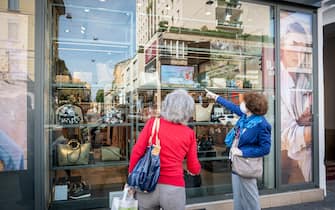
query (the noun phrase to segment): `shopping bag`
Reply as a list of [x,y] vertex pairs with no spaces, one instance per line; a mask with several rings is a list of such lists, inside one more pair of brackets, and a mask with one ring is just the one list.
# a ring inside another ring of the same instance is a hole
[[131,193],[129,192],[130,188],[129,189],[128,185],[125,185],[122,197],[113,197],[112,206],[111,205],[111,210],[137,210],[138,208],[138,201],[135,199],[134,198],[133,193]]
[[120,200],[120,197],[113,197],[112,202],[111,210],[118,210],[119,208],[120,201],[119,203]]
[[119,206],[118,210],[137,210],[138,208],[138,201],[132,198],[133,199],[120,200],[119,202]]

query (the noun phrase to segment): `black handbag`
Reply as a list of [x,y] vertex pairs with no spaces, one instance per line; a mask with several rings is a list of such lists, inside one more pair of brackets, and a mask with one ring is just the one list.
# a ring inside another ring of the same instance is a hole
[[185,187],[188,188],[200,187],[202,183],[200,174],[198,175],[193,175],[189,174],[185,169],[184,171],[184,175]]
[[[160,172],[160,159],[159,155],[160,151],[160,141],[158,138],[158,132],[160,124],[160,119],[156,118],[153,124],[152,131],[149,140],[149,144],[144,155],[138,162],[132,172],[128,177],[127,181],[128,185],[140,190],[143,192],[150,192],[154,191],[157,184]],[[152,144],[152,139],[154,134],[156,130],[156,145]]]

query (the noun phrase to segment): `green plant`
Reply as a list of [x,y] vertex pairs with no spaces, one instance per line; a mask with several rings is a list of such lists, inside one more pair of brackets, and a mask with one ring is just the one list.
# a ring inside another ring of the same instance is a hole
[[99,89],[97,92],[96,97],[96,102],[100,102],[103,103],[104,101],[104,90],[103,89]]

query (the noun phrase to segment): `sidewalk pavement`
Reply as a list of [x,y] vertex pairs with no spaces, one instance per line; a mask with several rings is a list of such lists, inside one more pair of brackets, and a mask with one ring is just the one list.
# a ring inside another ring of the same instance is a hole
[[287,206],[278,207],[268,208],[262,209],[265,210],[335,210],[335,180],[333,181],[328,181],[327,184],[327,195],[323,201],[320,201],[308,203],[299,204]]

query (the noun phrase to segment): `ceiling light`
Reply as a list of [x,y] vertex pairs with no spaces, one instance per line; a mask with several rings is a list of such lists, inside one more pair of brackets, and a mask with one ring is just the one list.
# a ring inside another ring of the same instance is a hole
[[86,32],[82,30],[81,29],[81,33],[84,34]]
[[84,8],[84,12],[88,13],[89,11],[90,13],[90,9],[86,8],[85,10]]
[[209,11],[208,11],[205,13],[207,16],[212,14],[211,13],[210,11]]
[[71,31],[69,29],[65,29],[66,34],[67,33]]
[[81,26],[81,30],[85,31],[87,29],[83,26]]
[[106,0],[98,0],[101,2],[106,2]]

